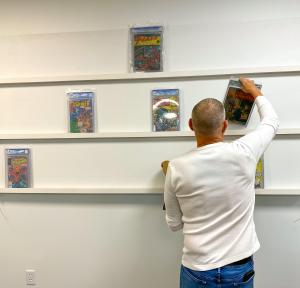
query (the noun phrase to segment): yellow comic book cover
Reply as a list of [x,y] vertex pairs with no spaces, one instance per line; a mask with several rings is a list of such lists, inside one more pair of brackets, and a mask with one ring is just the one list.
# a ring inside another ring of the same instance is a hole
[[94,103],[94,93],[91,91],[73,91],[68,93],[69,101],[69,133],[90,133],[95,132],[95,126]]
[[255,181],[255,188],[258,189],[263,189],[264,187],[264,162],[263,157],[261,157],[257,164],[256,168]]

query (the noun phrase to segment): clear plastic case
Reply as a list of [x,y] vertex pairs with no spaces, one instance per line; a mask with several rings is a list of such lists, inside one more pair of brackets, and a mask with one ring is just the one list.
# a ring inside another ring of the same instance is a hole
[[181,120],[180,101],[179,89],[155,89],[151,91],[152,111],[152,131],[156,132],[163,131],[180,131]]
[[94,133],[96,128],[95,101],[95,92],[92,90],[71,90],[67,92],[68,102],[68,127],[70,128],[67,130],[71,133]]
[[130,72],[162,72],[164,67],[163,62],[164,32],[164,26],[156,26],[152,26],[136,27],[130,27]]
[[[252,96],[241,89],[241,84],[238,78],[231,78],[228,85],[224,100],[224,106],[226,114],[226,119],[230,122],[244,126],[247,126],[252,112],[254,107],[254,100]],[[254,85],[261,89],[262,85],[258,83]]]
[[264,187],[264,157],[262,156],[259,160],[256,167],[255,182],[255,188],[258,189],[263,189]]
[[32,183],[31,178],[31,156],[30,158],[31,153],[29,148],[18,148],[14,149],[5,149],[6,159],[6,188],[30,188]]

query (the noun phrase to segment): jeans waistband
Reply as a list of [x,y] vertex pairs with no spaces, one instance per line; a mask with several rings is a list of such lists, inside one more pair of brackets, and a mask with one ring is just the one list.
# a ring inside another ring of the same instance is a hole
[[249,256],[249,257],[242,259],[238,261],[234,262],[228,265],[242,265],[247,263],[251,261],[252,260],[252,256]]

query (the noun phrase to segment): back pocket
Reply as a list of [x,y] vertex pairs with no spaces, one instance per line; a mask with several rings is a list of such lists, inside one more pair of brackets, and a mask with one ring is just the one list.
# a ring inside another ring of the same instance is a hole
[[253,285],[254,280],[255,272],[254,270],[250,270],[250,271],[245,273],[243,277],[241,282],[239,282],[234,285],[236,287],[251,288],[255,287]]

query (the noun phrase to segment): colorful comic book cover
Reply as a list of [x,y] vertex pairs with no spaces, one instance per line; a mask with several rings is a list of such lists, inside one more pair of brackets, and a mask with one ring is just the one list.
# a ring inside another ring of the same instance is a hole
[[179,93],[179,89],[158,89],[156,90],[152,90],[152,121],[153,131],[157,132],[160,131],[180,131],[180,116]]
[[[254,100],[252,96],[248,93],[244,92],[241,88],[241,84],[239,80],[231,79],[228,86],[224,102],[224,105],[226,114],[226,118],[228,121],[242,125],[247,125],[254,105]],[[254,84],[260,89],[263,87],[259,84]]]
[[151,27],[139,27],[131,28],[131,34],[132,52],[131,50],[132,56],[131,62],[133,72],[156,72],[163,71],[162,57],[163,33],[163,26],[153,26]]
[[74,133],[91,133],[95,132],[95,128],[94,105],[94,92],[90,91],[75,91],[67,93],[68,97],[69,113],[69,132]]
[[258,189],[263,189],[264,187],[264,162],[263,157],[261,157],[258,162],[256,167],[255,184],[255,188]]
[[30,186],[30,150],[28,149],[6,149],[6,153],[7,175],[7,187],[10,188],[29,188]]

